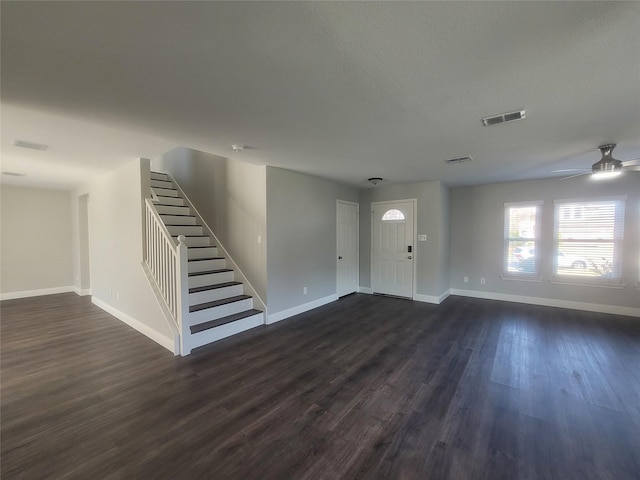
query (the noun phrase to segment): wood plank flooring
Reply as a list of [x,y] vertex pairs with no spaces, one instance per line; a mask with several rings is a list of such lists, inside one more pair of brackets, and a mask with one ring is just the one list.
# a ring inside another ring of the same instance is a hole
[[1,302],[2,354],[1,469],[2,479],[404,479],[581,479],[640,480],[640,319],[452,296],[440,306],[382,297],[356,294],[272,326],[259,328],[198,350],[186,358],[177,357],[91,304],[87,297],[66,294]]

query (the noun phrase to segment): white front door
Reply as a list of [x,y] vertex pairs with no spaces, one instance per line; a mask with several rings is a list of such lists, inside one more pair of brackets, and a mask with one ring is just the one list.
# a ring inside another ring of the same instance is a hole
[[414,233],[414,201],[401,201],[399,202],[377,202],[372,204],[372,289],[374,293],[378,293],[413,298]]
[[337,204],[337,292],[338,296],[343,296],[357,291],[358,283],[358,204],[348,202],[338,201]]

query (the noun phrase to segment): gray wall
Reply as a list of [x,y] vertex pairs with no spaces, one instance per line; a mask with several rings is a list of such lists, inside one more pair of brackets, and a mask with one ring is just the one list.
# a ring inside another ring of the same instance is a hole
[[[346,186],[327,180],[274,167],[266,167],[267,201],[267,227],[268,243],[267,258],[269,315],[336,294],[336,200],[358,202],[358,191],[354,188]],[[304,285],[309,289],[307,295],[302,294]]]
[[[538,298],[635,308],[640,307],[640,293],[638,289],[638,275],[640,244],[640,174],[630,172],[614,180],[597,182],[586,176],[565,180],[551,179],[454,188],[451,197],[451,249],[450,254],[451,288],[456,289]],[[625,228],[623,268],[623,282],[627,286],[622,289],[557,284],[551,282],[553,245],[554,200],[604,197],[628,194],[625,211]],[[504,203],[543,200],[541,224],[542,236],[539,246],[542,282],[510,280],[501,279],[503,260]],[[486,277],[486,285],[480,285],[480,277]],[[469,283],[462,282],[465,275],[469,276]]]
[[[167,172],[172,175],[245,275],[263,300],[267,301],[267,274],[266,251],[267,244],[266,219],[266,167],[249,164],[236,159],[230,159],[190,149],[180,147],[153,161],[153,170]],[[257,243],[260,235],[262,243]]]
[[64,191],[1,185],[1,271],[0,288],[1,294],[73,286],[72,239],[72,206],[70,193]]
[[360,286],[366,288],[371,288],[371,202],[411,199],[417,199],[417,223],[415,231],[416,239],[418,234],[427,234],[427,242],[415,242],[416,260],[416,294],[440,298],[449,288],[448,244],[449,226],[449,189],[439,182],[423,182],[405,185],[379,186],[360,191]]
[[142,206],[144,189],[140,187],[148,173],[148,164],[144,177],[141,173],[141,161],[135,160],[95,180],[89,187],[90,205],[88,218],[90,242],[91,292],[94,301],[96,300],[142,324],[147,334],[153,338],[165,339],[163,344],[170,345],[174,340],[174,332],[168,324],[151,288],[142,268],[143,254],[143,221]]

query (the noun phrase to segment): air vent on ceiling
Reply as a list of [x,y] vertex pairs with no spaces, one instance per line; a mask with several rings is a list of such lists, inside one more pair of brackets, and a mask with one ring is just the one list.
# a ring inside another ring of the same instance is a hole
[[19,177],[25,176],[27,174],[22,173],[7,171],[2,171],[2,173],[3,175]]
[[48,145],[31,142],[20,140],[14,140],[14,145],[18,147],[31,149],[38,150],[46,150],[48,147]]
[[525,110],[519,110],[519,111],[504,113],[488,117],[481,118],[484,126],[489,126],[512,121],[523,119],[525,118]]
[[467,162],[474,160],[469,156],[464,156],[466,157],[461,157],[445,160],[446,163],[451,164],[455,164]]

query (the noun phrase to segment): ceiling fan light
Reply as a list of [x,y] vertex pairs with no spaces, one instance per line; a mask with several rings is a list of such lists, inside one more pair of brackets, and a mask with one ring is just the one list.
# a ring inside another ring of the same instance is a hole
[[598,179],[605,178],[610,178],[621,174],[623,169],[622,162],[611,157],[606,157],[592,165],[592,169],[593,177]]
[[622,174],[622,170],[617,170],[613,171],[601,171],[593,172],[592,178],[596,180],[600,180],[612,178],[618,176]]

